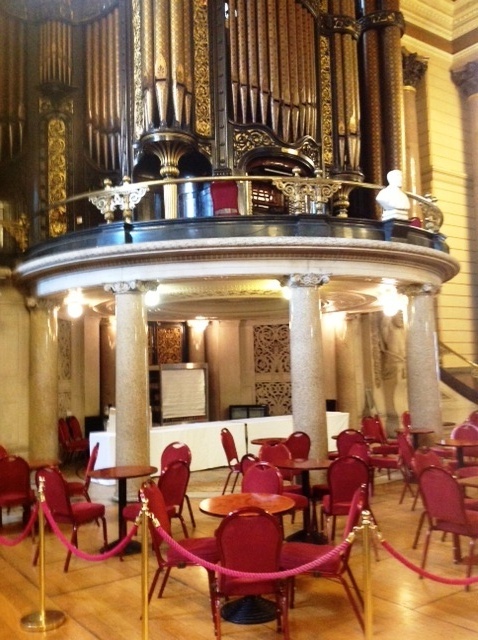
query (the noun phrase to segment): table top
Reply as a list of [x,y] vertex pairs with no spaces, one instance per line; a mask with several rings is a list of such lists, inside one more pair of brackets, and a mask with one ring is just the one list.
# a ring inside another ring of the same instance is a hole
[[51,458],[53,459],[37,459],[27,460],[28,465],[32,471],[38,470],[47,467],[56,467],[60,465],[60,460]]
[[199,505],[199,510],[206,514],[220,517],[224,517],[233,511],[245,507],[259,507],[273,514],[278,514],[287,512],[294,507],[294,500],[284,495],[261,493],[239,493],[235,494],[231,493],[208,498],[201,501]]
[[457,479],[458,484],[463,485],[461,486],[469,487],[478,488],[478,475],[474,476],[473,476],[458,478]]
[[158,471],[157,467],[146,465],[124,465],[122,466],[118,466],[93,470],[89,472],[90,477],[100,479],[120,479],[140,477],[150,475]]
[[472,440],[452,438],[444,438],[440,440],[435,444],[444,446],[457,447],[478,447],[478,440]]
[[282,443],[286,441],[286,437],[276,437],[270,436],[272,437],[261,437],[252,439],[250,442],[255,445],[274,444]]
[[320,460],[312,458],[302,459],[304,458],[294,458],[290,459],[279,460],[274,463],[277,468],[297,471],[320,470],[327,470],[329,467],[332,461],[328,459]]

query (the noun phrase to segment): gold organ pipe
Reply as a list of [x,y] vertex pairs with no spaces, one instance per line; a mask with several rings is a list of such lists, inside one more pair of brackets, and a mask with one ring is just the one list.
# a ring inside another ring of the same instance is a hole
[[100,70],[100,107],[101,105],[100,120],[101,154],[103,166],[108,167],[108,147],[107,132],[108,124],[107,97],[109,93],[108,78],[108,63],[107,63],[109,35],[106,28],[106,21],[102,19],[99,23],[100,29],[100,54],[101,56],[99,64]]
[[17,80],[18,84],[18,115],[19,123],[18,127],[19,137],[19,146],[18,151],[21,151],[23,146],[23,133],[26,116],[25,109],[24,86],[25,80],[24,76],[25,46],[24,39],[25,41],[25,33],[23,24],[21,22],[18,26],[18,76]]
[[298,55],[298,40],[302,37],[297,32],[297,28],[295,6],[295,0],[288,0],[287,11],[287,21],[289,25],[290,62],[290,78],[291,100],[291,139],[295,141],[298,137],[299,109]]
[[267,4],[268,26],[268,37],[267,41],[268,45],[270,75],[271,107],[271,127],[274,133],[278,135],[279,106],[280,102],[280,87],[279,74],[278,43],[277,20],[277,8],[275,0],[268,0]]
[[[5,58],[7,54],[6,48],[3,47],[0,56],[0,160],[3,160],[5,126],[2,120],[6,118],[7,112],[7,104],[6,69],[7,65],[6,64]],[[0,42],[6,42],[7,23],[8,19],[0,13]]]
[[289,141],[290,125],[290,107],[291,103],[290,86],[290,67],[289,63],[290,55],[289,35],[287,19],[287,5],[280,1],[278,8],[278,19],[279,37],[278,41],[279,53],[280,86],[281,96],[281,109],[282,137],[285,141]]
[[311,129],[311,98],[310,75],[310,52],[308,11],[303,7],[301,10],[303,18],[303,25],[304,29],[303,33],[304,45],[304,75],[305,83],[304,81],[305,89],[305,134],[310,135],[312,134]]
[[142,17],[143,27],[140,34],[142,55],[141,60],[141,77],[144,94],[144,121],[143,125],[147,132],[152,128],[154,119],[154,74],[155,66],[153,36],[153,0],[145,0],[143,3],[143,10]]
[[257,122],[258,103],[259,91],[258,58],[257,41],[257,24],[254,3],[246,2],[247,18],[247,48],[249,53],[248,60],[249,94],[251,116],[251,120],[253,123]]
[[248,56],[247,45],[247,35],[246,10],[244,0],[237,0],[238,30],[238,48],[239,70],[239,84],[241,108],[242,119],[242,123],[247,122],[247,109],[248,87],[248,83],[247,60]]
[[93,58],[92,62],[93,76],[93,85],[94,91],[93,96],[94,100],[93,107],[94,148],[94,158],[97,163],[100,163],[100,139],[99,135],[100,117],[100,78],[99,74],[100,48],[100,28],[98,22],[93,23]]
[[93,62],[92,29],[91,25],[86,25],[86,36],[85,40],[86,44],[86,63],[85,67],[86,87],[86,115],[87,121],[86,123],[87,129],[89,155],[91,159],[93,155],[93,84],[92,69]]
[[306,90],[305,67],[306,62],[305,59],[306,55],[305,50],[304,34],[303,13],[300,6],[296,4],[296,17],[297,31],[300,36],[298,39],[298,69],[299,91],[300,100],[299,105],[299,135],[302,136],[306,134]]
[[259,68],[260,101],[261,115],[261,122],[267,125],[267,117],[270,92],[269,75],[267,48],[267,13],[266,0],[257,0],[257,18],[258,32],[257,36],[258,44]]
[[168,52],[170,47],[169,30],[169,0],[156,0],[155,4],[154,19],[154,67],[157,103],[158,104],[160,124],[167,124],[168,92],[168,86],[171,79],[171,72]]
[[188,129],[191,125],[192,119],[193,85],[193,59],[192,44],[194,41],[194,37],[192,17],[192,12],[193,8],[191,4],[192,0],[185,0],[183,10],[183,25],[185,37],[183,41],[184,55],[184,74],[185,92],[184,115],[184,123]]
[[171,3],[170,10],[171,21],[170,25],[171,29],[171,67],[172,91],[175,123],[181,126],[182,122],[184,95],[184,60],[183,37],[184,33],[182,16],[183,10],[183,0],[175,0],[175,2]]
[[316,49],[315,28],[314,21],[312,15],[309,15],[310,46],[309,52],[310,76],[311,111],[312,134],[315,138],[317,134],[317,89],[316,66],[315,62],[316,58],[315,53]]
[[8,82],[8,131],[9,153],[10,157],[13,157],[14,153],[14,142],[15,138],[14,133],[15,109],[15,99],[16,65],[16,61],[14,53],[16,44],[15,39],[14,23],[11,23],[7,34],[8,68],[7,74]]
[[236,0],[231,0],[229,3],[229,34],[230,44],[231,76],[232,94],[233,120],[237,122],[238,118],[239,82],[239,61],[238,32]]

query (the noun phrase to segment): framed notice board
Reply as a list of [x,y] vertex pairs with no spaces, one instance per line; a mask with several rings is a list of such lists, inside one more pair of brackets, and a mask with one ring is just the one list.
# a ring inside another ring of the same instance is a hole
[[179,363],[175,364],[166,364],[158,366],[159,377],[160,425],[188,422],[208,421],[209,417],[208,404],[208,369],[206,363]]

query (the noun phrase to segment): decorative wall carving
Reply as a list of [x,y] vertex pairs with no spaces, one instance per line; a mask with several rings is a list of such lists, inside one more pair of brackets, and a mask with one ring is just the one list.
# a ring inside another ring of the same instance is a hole
[[267,404],[271,415],[285,415],[291,413],[290,355],[289,325],[285,324],[277,325],[255,325],[253,331],[255,387],[256,404]]

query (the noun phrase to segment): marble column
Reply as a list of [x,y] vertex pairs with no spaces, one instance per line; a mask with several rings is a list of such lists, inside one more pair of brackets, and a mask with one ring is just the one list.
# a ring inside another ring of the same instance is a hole
[[58,322],[57,315],[58,307],[52,302],[40,300],[36,301],[31,300],[29,305],[30,313],[30,363],[29,386],[29,457],[37,459],[56,459],[59,454],[58,427]]
[[365,400],[363,365],[363,351],[362,347],[360,314],[346,314],[342,323],[336,326],[335,339],[336,343],[337,377],[337,390],[338,410],[349,413],[349,427],[359,429]]
[[[105,289],[115,293],[116,315],[116,465],[141,465],[150,463],[149,432],[150,420],[149,411],[148,342],[147,317],[143,295],[148,289],[157,287],[157,282],[152,283],[136,281],[106,285]],[[130,492],[132,486],[141,482],[129,481],[128,486]]]
[[400,292],[408,296],[406,345],[406,356],[408,391],[408,402],[412,425],[416,428],[434,428],[435,434],[428,439],[433,442],[442,436],[443,430],[441,404],[438,341],[435,314],[435,296],[438,292],[438,288],[430,284],[412,285],[400,289]]
[[[427,66],[427,58],[413,54],[402,48],[402,57],[404,92],[405,127],[406,167],[405,171],[406,181],[404,185],[404,190],[422,195],[420,163],[420,149],[418,129],[416,96],[418,84],[426,72]],[[412,199],[410,217],[420,217],[419,204]]]
[[326,374],[323,359],[320,301],[320,287],[329,281],[329,276],[314,274],[294,274],[289,277],[290,297],[290,350],[293,424],[295,430],[305,431],[311,437],[311,456],[323,459],[327,456],[328,447],[327,442],[326,408],[324,378]]
[[205,332],[209,323],[207,319],[196,319],[187,322],[188,329],[188,347],[189,361],[195,363],[205,363]]
[[461,69],[452,71],[452,79],[459,88],[466,100],[469,112],[470,124],[470,134],[468,138],[468,147],[472,156],[473,168],[473,181],[474,205],[471,210],[478,211],[478,61],[472,61],[467,64]]
[[115,405],[116,389],[116,318],[103,318],[100,323],[100,403],[101,411],[107,416],[109,406]]

